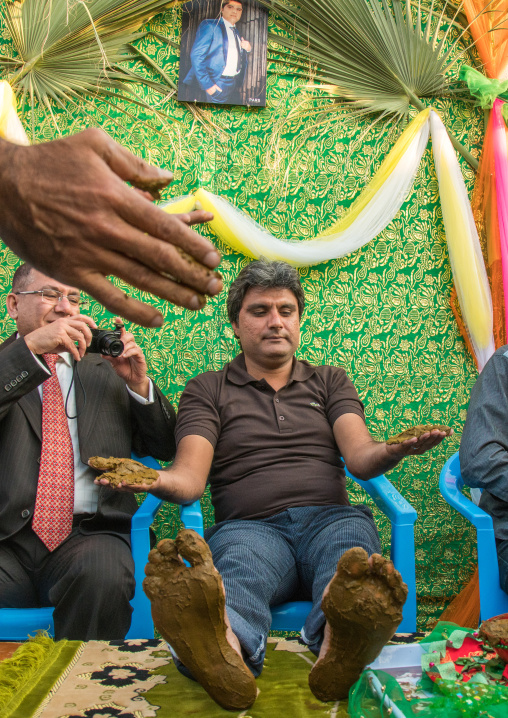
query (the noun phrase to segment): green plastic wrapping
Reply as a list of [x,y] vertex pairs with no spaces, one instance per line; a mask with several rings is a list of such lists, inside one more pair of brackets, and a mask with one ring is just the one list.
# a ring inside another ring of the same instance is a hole
[[[465,684],[459,681],[447,681],[439,679],[434,683],[426,683],[434,692],[426,697],[416,698],[409,701],[405,698],[401,689],[395,678],[383,671],[375,670],[368,670],[363,672],[360,678],[350,689],[348,711],[351,718],[508,718],[508,687],[501,685],[487,685],[470,682]],[[372,682],[376,680],[381,687],[381,693],[376,693]]]
[[[394,704],[405,718],[415,717],[410,704],[405,698],[401,688],[394,677],[381,670],[369,670],[363,672],[359,680],[350,688],[348,708],[349,715],[353,718],[395,718],[393,708]],[[378,697],[372,687],[372,678],[373,674],[382,686],[384,702]],[[392,705],[386,701],[386,697],[390,701]]]
[[499,97],[504,100],[508,100],[508,81],[489,78],[471,67],[464,65],[460,69],[459,79],[465,81],[468,86],[470,93],[479,100],[480,106],[484,109],[491,109],[495,100]]

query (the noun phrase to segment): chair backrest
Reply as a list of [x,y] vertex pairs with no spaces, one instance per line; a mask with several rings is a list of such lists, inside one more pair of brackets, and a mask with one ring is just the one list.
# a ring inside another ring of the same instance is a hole
[[26,641],[29,635],[33,635],[40,630],[46,631],[52,637],[54,638],[53,607],[44,607],[40,608],[0,608],[0,640],[5,641]]
[[495,538],[492,519],[489,515],[462,493],[464,483],[460,467],[459,454],[457,451],[445,464],[440,474],[439,484],[441,493],[445,500],[475,526],[477,539],[478,568],[480,599],[480,619],[485,620],[493,616],[508,612],[508,595],[501,589]]

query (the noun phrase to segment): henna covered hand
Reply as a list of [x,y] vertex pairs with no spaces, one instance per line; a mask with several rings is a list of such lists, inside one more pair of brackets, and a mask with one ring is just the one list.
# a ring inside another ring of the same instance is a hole
[[104,131],[92,128],[73,136],[29,147],[19,146],[0,139],[0,235],[15,253],[47,275],[88,292],[111,311],[145,326],[160,326],[163,320],[160,312],[154,307],[131,298],[105,278],[111,274],[140,289],[190,309],[198,309],[204,307],[206,294],[215,295],[222,290],[221,276],[212,269],[220,262],[220,255],[211,243],[192,230],[190,226],[213,219],[211,213],[199,211],[178,215],[167,214],[151,202],[172,181],[172,173],[149,165],[116,143]]

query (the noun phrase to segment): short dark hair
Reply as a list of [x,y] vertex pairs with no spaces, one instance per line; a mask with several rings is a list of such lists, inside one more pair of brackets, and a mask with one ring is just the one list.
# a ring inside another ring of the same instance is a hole
[[12,280],[12,291],[23,291],[29,283],[30,274],[35,268],[31,264],[27,263],[22,263],[15,271]]
[[230,287],[227,300],[227,309],[230,322],[238,323],[238,319],[245,295],[249,289],[254,287],[287,289],[293,292],[298,304],[299,315],[301,318],[305,304],[305,297],[298,271],[284,261],[269,261],[265,259],[259,259],[252,262],[243,268]]
[[242,9],[243,8],[244,2],[241,0],[222,0],[221,5],[221,11],[226,5],[230,4],[231,1],[236,2],[242,5]]

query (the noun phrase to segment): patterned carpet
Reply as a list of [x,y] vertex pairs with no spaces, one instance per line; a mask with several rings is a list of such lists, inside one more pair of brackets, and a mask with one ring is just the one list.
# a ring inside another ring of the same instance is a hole
[[[23,644],[13,657],[0,663],[0,718],[159,718],[183,718],[189,716],[212,718],[235,714],[218,707],[198,684],[182,676],[175,668],[165,642],[160,640],[100,641],[54,641],[39,636],[35,641]],[[264,670],[257,682],[260,693],[253,707],[236,715],[254,718],[285,716],[296,718],[327,716],[342,718],[347,716],[347,701],[323,704],[313,696],[308,686],[307,677],[315,657],[295,640],[270,637]]]

